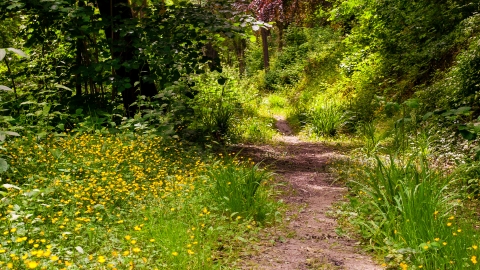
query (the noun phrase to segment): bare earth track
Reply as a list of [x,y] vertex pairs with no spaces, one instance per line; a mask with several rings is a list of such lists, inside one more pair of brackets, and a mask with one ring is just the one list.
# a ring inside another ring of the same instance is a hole
[[337,225],[336,220],[327,214],[331,209],[333,203],[341,199],[345,192],[346,188],[332,184],[332,177],[326,170],[328,162],[336,153],[331,149],[319,143],[309,143],[300,141],[292,132],[286,121],[278,117],[276,127],[282,134],[282,144],[278,146],[254,146],[248,145],[242,146],[242,155],[271,165],[280,179],[286,182],[293,190],[283,197],[292,210],[287,213],[288,224],[285,232],[271,232],[275,241],[268,241],[272,236],[266,237],[256,248],[255,254],[245,256],[242,269],[340,269],[373,270],[382,268],[373,262],[370,257],[362,253],[356,244],[356,240],[339,237],[335,232]]

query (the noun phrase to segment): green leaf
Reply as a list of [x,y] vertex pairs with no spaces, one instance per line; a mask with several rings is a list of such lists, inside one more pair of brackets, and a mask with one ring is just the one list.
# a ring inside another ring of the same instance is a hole
[[4,58],[6,54],[6,50],[4,49],[0,49],[0,61],[4,59],[2,58]]
[[19,49],[12,48],[8,48],[6,49],[16,54],[21,57],[28,57],[26,53]]
[[457,109],[453,112],[457,115],[464,114],[470,111],[471,109],[471,107],[461,107]]
[[433,112],[429,112],[425,114],[422,118],[423,121],[427,120],[429,118],[433,115]]
[[50,111],[51,107],[51,105],[46,105],[43,107],[42,114],[45,116],[47,116]]
[[8,91],[12,91],[12,89],[6,86],[2,85],[0,85],[0,90]]
[[420,105],[420,103],[418,99],[409,99],[404,102],[405,105],[411,108],[418,108]]
[[[5,159],[1,158],[0,159],[0,173],[2,173],[8,170],[9,166]],[[6,184],[2,186],[6,187],[5,186],[5,185],[9,185],[8,184]]]
[[476,133],[480,133],[480,122],[475,123],[473,124],[473,128]]
[[55,84],[55,87],[67,90],[73,92],[71,89],[65,86],[59,84]]
[[474,140],[476,138],[476,134],[471,132],[467,130],[459,130],[459,132],[462,136],[464,139],[469,140]]
[[251,42],[256,42],[257,40],[256,36],[255,35],[251,35],[250,34],[249,39]]

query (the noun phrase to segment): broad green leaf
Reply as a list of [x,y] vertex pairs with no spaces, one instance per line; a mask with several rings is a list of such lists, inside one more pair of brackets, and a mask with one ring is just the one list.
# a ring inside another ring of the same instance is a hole
[[473,126],[475,132],[480,134],[480,122],[476,122],[478,123],[474,123]]
[[47,116],[50,111],[51,107],[51,105],[45,105],[42,111],[42,114],[45,116]]
[[470,111],[471,109],[471,107],[461,107],[457,109],[456,108],[455,113],[457,115],[464,114]]
[[424,119],[424,121],[431,117],[433,114],[433,112],[429,112],[425,114],[422,118],[423,121]]
[[8,91],[12,91],[12,89],[6,86],[2,85],[0,85],[0,90]]
[[20,103],[20,105],[25,105],[34,104],[38,104],[36,102],[32,101],[28,101]]
[[462,136],[464,139],[469,140],[474,140],[476,138],[476,134],[471,132],[467,130],[459,130],[459,132]]
[[63,89],[70,91],[73,91],[71,89],[65,86],[59,84],[55,84],[55,87]]
[[251,42],[256,42],[257,39],[255,35],[250,35],[249,38]]
[[16,54],[21,57],[28,57],[26,53],[19,49],[12,48],[8,48],[6,49]]
[[415,99],[409,99],[404,102],[404,104],[411,108],[418,108],[420,106],[420,102],[419,100],[414,98]]
[[0,49],[0,61],[4,59],[2,58],[4,58],[6,54],[6,50],[4,49]]
[[[1,158],[0,159],[0,173],[2,173],[8,170],[9,166],[5,159]],[[12,185],[6,184],[2,185],[6,188],[9,188],[4,185],[8,185],[15,188],[20,189]]]

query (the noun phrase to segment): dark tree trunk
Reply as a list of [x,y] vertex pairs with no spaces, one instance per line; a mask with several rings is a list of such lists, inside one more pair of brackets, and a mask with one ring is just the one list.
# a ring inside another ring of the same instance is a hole
[[[82,54],[84,50],[83,45],[84,43],[83,38],[78,37],[76,40],[76,46],[75,44],[76,50],[76,59],[75,66],[77,70],[77,74],[75,74],[75,82],[76,94],[79,98],[82,94],[82,80],[80,70],[81,65],[82,67]],[[85,6],[85,2],[83,1],[78,1],[78,5],[79,7],[83,7]]]
[[211,71],[215,71],[222,72],[222,68],[221,66],[220,59],[219,55],[217,51],[214,47],[212,43],[208,43],[205,45],[204,52],[204,56],[209,60],[208,64],[209,68]]
[[235,37],[237,38],[234,38],[233,42],[236,54],[239,65],[239,71],[241,76],[243,76],[245,74],[246,66],[245,59],[246,41],[245,39],[240,37]]
[[278,34],[277,41],[278,51],[282,51],[283,47],[283,35],[285,27],[284,22],[278,20],[276,24],[278,28]]
[[83,40],[79,38],[77,38],[76,45],[76,61],[75,65],[77,69],[77,74],[75,74],[75,82],[76,94],[79,98],[82,94],[81,75],[79,71],[80,68],[82,64],[82,58],[83,44]]
[[269,30],[266,29],[262,27],[261,29],[261,33],[263,52],[264,68],[267,72],[269,69],[269,60],[268,43],[268,39]]
[[[127,34],[122,37],[120,27],[125,26],[128,21],[133,20],[133,15],[128,0],[97,0],[98,7],[100,11],[102,18],[105,22],[110,22],[105,27],[105,31],[106,37],[109,42],[113,59],[119,59],[121,64],[127,62],[134,60],[134,52],[138,49],[133,47],[133,42],[136,37],[136,33],[131,34]],[[152,82],[144,79],[151,73],[148,64],[146,62],[138,68],[132,68],[128,69],[122,66],[114,70],[116,78],[123,79],[127,78],[128,85],[121,92],[124,106],[128,117],[133,116],[138,108],[131,106],[136,100],[138,95],[144,95],[148,97],[154,96],[157,92],[156,85]],[[135,82],[139,82],[140,89],[136,90]]]

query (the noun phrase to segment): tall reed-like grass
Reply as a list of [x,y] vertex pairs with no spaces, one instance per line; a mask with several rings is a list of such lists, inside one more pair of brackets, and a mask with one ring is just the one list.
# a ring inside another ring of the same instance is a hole
[[462,269],[475,267],[478,241],[477,233],[467,221],[465,215],[461,218],[457,217],[460,201],[456,197],[456,192],[450,187],[454,179],[437,170],[430,167],[425,156],[421,154],[406,158],[400,158],[396,154],[388,157],[375,156],[373,163],[365,168],[363,174],[354,182],[360,195],[358,199],[359,215],[355,222],[362,231],[364,236],[376,244],[388,248],[389,254],[386,258],[388,263],[393,266],[409,266],[409,269]]
[[258,163],[252,167],[238,161],[230,160],[222,164],[218,164],[211,170],[210,175],[214,182],[212,192],[214,199],[217,203],[223,207],[225,211],[233,217],[249,217],[261,222],[267,219],[273,209],[272,202],[268,200],[269,195],[267,191],[261,187],[263,183],[272,177],[272,173],[260,168]]
[[316,106],[308,113],[307,118],[307,122],[311,124],[313,130],[317,135],[324,136],[335,136],[338,130],[342,117],[342,113],[339,106],[333,102],[325,101],[321,104]]

